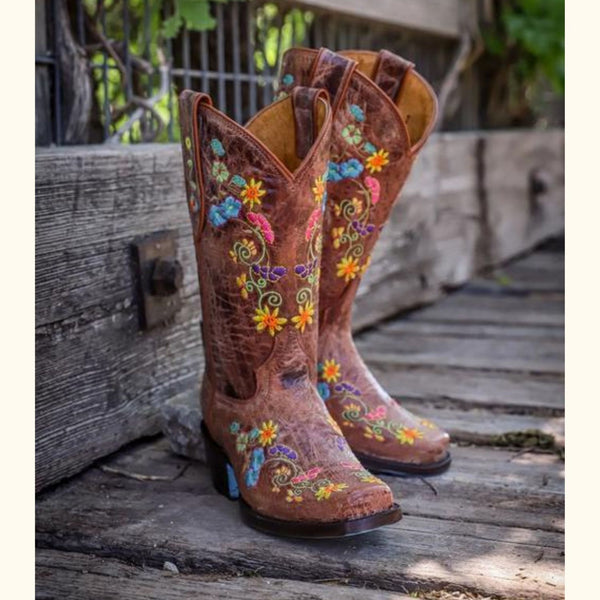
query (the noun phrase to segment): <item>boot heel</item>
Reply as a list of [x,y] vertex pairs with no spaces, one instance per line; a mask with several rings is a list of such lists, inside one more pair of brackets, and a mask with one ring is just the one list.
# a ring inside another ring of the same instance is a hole
[[205,444],[206,461],[210,471],[213,485],[218,492],[231,500],[237,500],[240,496],[238,485],[233,469],[222,449],[215,443],[202,420],[201,429]]

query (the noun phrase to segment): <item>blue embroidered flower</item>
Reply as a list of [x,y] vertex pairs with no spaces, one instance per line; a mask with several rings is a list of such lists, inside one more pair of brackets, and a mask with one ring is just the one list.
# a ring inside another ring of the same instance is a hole
[[363,146],[364,150],[369,153],[375,153],[377,150],[375,146],[371,143],[370,142],[366,142]]
[[329,161],[328,166],[327,181],[338,182],[342,180],[343,178],[340,172],[340,166],[336,163]]
[[352,158],[340,164],[340,168],[343,178],[353,178],[357,177],[364,170],[364,166],[356,158]]
[[353,116],[357,121],[362,122],[364,121],[365,117],[363,110],[357,105],[356,104],[352,104],[349,108],[350,111]]
[[252,440],[256,439],[258,437],[260,432],[258,428],[254,427],[249,433],[249,439]]
[[260,471],[265,460],[264,451],[262,447],[258,448],[254,448],[251,455],[250,464],[245,473],[245,482],[248,487],[253,487],[257,485],[259,479]]
[[229,429],[230,433],[235,434],[239,432],[240,428],[240,423],[236,421],[235,421],[230,424]]
[[294,82],[294,78],[292,74],[288,73],[286,73],[282,78],[282,83],[286,86],[290,85]]
[[330,390],[328,385],[324,382],[319,382],[317,385],[317,390],[319,394],[323,401],[326,401],[330,396]]
[[221,142],[217,139],[213,138],[210,142],[211,147],[215,155],[220,157],[225,155],[225,151],[223,146]]
[[242,177],[240,175],[236,174],[231,179],[231,183],[241,188],[245,186],[246,186],[246,180]]
[[224,201],[217,205],[212,206],[210,207],[208,217],[213,226],[218,227],[223,226],[230,218],[235,218],[239,215],[241,208],[241,202],[232,196],[227,196]]

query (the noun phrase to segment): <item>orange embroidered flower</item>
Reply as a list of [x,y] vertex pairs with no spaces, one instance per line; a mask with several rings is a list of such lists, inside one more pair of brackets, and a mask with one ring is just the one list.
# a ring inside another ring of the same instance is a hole
[[278,425],[274,424],[272,420],[270,420],[263,423],[259,430],[258,439],[259,442],[263,447],[272,444],[277,437]]
[[384,437],[378,432],[369,426],[366,426],[364,432],[363,436],[369,439],[373,439],[377,441],[382,442],[384,441]]
[[261,205],[261,198],[267,193],[262,187],[262,182],[258,180],[254,180],[254,178],[250,178],[249,182],[247,182],[243,188],[241,193],[241,197],[244,203],[249,205],[251,210],[255,204]]
[[376,172],[380,172],[384,166],[389,163],[388,157],[390,153],[382,149],[371,154],[366,160],[366,167],[370,172],[372,174]]
[[345,257],[336,265],[337,269],[337,277],[343,277],[346,283],[355,278],[360,270],[359,264],[357,259],[350,257]]
[[240,289],[240,294],[241,296],[245,301],[248,297],[248,292],[246,288],[247,279],[247,275],[245,273],[236,278],[236,283]]
[[314,184],[312,191],[314,195],[314,199],[316,203],[321,204],[323,201],[324,196],[326,192],[326,182],[323,176],[320,176],[315,179]]
[[345,228],[343,227],[335,227],[331,229],[331,233],[333,241],[333,246],[336,250],[337,249],[339,248],[341,244],[341,240],[340,239],[344,232]]
[[325,499],[329,499],[332,493],[341,491],[349,486],[344,483],[330,483],[323,486],[319,487],[315,493],[315,496],[318,502]]
[[401,427],[396,433],[396,437],[398,441],[402,444],[413,445],[415,440],[423,438],[423,434],[417,428],[413,428]]
[[267,305],[264,309],[257,308],[253,320],[257,323],[256,327],[257,331],[261,332],[266,330],[272,337],[277,332],[281,331],[284,324],[287,323],[287,319],[283,317],[279,317],[279,308],[275,308],[272,312]]
[[337,382],[341,375],[341,369],[340,364],[333,359],[325,361],[322,371],[322,378],[329,383],[333,383]]
[[313,302],[307,301],[304,306],[299,305],[299,310],[298,315],[294,316],[291,320],[295,324],[294,327],[303,333],[305,329],[306,325],[310,325],[313,323],[314,307]]

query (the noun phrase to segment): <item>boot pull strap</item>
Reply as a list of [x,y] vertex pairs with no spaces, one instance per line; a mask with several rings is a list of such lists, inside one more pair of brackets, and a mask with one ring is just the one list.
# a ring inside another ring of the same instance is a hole
[[345,96],[351,78],[357,66],[357,62],[353,60],[335,53],[325,48],[321,48],[314,62],[309,78],[310,86],[313,87],[324,88],[329,94],[333,113],[335,113],[340,103]]
[[395,103],[397,99],[406,75],[415,65],[411,62],[404,59],[386,50],[381,50],[375,68],[373,80]]
[[297,158],[304,159],[313,145],[319,133],[318,120],[318,101],[323,100],[328,101],[328,95],[326,90],[299,86],[293,89],[292,94],[292,104],[295,122],[296,150]]
[[186,194],[187,201],[195,240],[202,229],[204,222],[204,210],[203,205],[204,189],[202,177],[200,154],[200,140],[198,128],[198,112],[201,104],[212,106],[212,100],[207,94],[197,93],[190,90],[184,90],[179,97],[179,114]]

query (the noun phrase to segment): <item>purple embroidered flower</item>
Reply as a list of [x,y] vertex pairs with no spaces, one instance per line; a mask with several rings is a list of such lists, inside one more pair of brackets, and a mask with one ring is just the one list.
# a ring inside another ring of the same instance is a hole
[[361,396],[360,390],[354,386],[346,382],[340,382],[335,385],[334,390],[339,393],[346,392],[356,396]]
[[317,264],[317,259],[313,259],[312,261],[306,264],[299,264],[294,267],[294,272],[300,277],[304,279],[312,274]]
[[375,229],[375,224],[368,224],[365,226],[361,224],[358,220],[354,220],[351,224],[352,228],[358,232],[362,236],[372,233]]
[[287,457],[291,460],[297,460],[297,453],[293,450],[286,446],[281,444],[277,444],[270,447],[267,453],[271,456],[276,456],[280,454]]
[[280,266],[271,267],[269,266],[261,266],[256,264],[251,267],[255,273],[259,275],[263,278],[268,280],[271,282],[276,282],[280,279],[287,274],[287,268]]
[[345,439],[343,437],[337,436],[336,439],[336,443],[339,450],[344,450],[346,443]]

